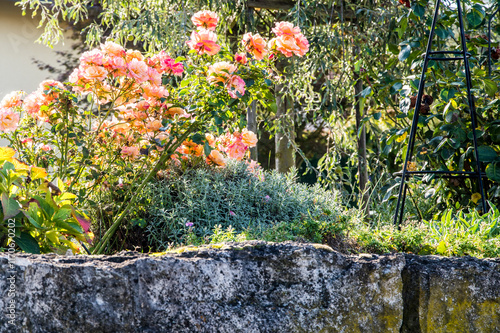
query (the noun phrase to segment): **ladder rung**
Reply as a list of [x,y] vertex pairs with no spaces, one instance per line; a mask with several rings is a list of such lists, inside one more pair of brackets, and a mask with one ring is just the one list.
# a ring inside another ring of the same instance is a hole
[[[429,57],[432,55],[449,55],[447,54],[454,55],[463,55],[463,51],[430,51],[428,54],[429,55],[427,58],[428,60],[443,61],[449,61],[462,60],[466,59],[462,56],[463,57]],[[466,58],[470,58],[471,54],[468,52],[466,52]],[[424,58],[428,55],[426,54],[428,53],[423,53],[422,56]]]
[[426,58],[430,60],[441,61],[451,61],[460,60],[464,60],[464,58],[462,57],[443,58],[439,58],[430,57]]
[[[406,173],[405,177],[416,176],[421,176],[427,174],[433,174],[440,177],[447,178],[475,178],[479,177],[477,172],[455,171],[449,171],[433,170],[435,171],[430,170],[428,171],[406,171]],[[398,171],[400,172],[393,173],[393,176],[402,176],[402,171]],[[486,177],[486,173],[482,172],[480,177],[484,178]]]
[[[430,50],[429,55],[436,54],[452,54],[459,55],[464,53],[461,51],[431,51]],[[468,52],[466,52],[466,55],[470,57],[472,55]]]

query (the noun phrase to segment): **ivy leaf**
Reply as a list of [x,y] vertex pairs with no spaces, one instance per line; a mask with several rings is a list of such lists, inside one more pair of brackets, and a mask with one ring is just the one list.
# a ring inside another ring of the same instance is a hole
[[425,7],[417,3],[413,6],[413,11],[415,15],[421,19],[422,19],[423,15],[424,17],[425,11]]
[[369,87],[365,88],[363,91],[362,90],[360,94],[362,98],[366,98],[368,96],[372,93],[372,91],[371,87]]
[[497,84],[493,80],[487,79],[483,79],[484,87],[485,92],[491,97],[494,97],[496,92],[497,92],[498,88]]
[[404,61],[408,58],[411,53],[411,46],[407,44],[402,44],[401,47],[400,54],[399,52],[398,58],[400,61]]
[[493,181],[500,182],[500,164],[499,162],[495,162],[487,165],[486,170],[486,174],[488,178],[489,179]]
[[435,28],[435,32],[438,37],[442,39],[446,39],[449,35],[449,34],[448,30],[443,27],[439,26]]
[[456,90],[453,88],[449,88],[451,89],[442,89],[440,93],[440,97],[446,102],[450,101],[449,100],[455,96]]
[[207,155],[207,158],[210,154],[212,150],[212,149],[209,144],[208,142],[205,142],[204,147],[204,151],[206,157]]
[[492,148],[488,146],[486,146],[482,145],[484,146],[479,146],[478,149],[479,158],[481,162],[492,162],[497,156],[497,155],[496,151]]
[[484,18],[484,15],[479,11],[474,8],[466,15],[467,20],[470,25],[470,26],[474,28],[479,26],[482,22]]
[[3,219],[4,221],[13,217],[17,215],[20,211],[20,205],[18,201],[16,199],[9,197],[7,193],[3,193],[1,196],[1,203],[3,211]]
[[192,136],[191,137],[191,141],[192,141],[197,144],[201,144],[204,141],[205,137],[205,136],[198,133],[197,133]]

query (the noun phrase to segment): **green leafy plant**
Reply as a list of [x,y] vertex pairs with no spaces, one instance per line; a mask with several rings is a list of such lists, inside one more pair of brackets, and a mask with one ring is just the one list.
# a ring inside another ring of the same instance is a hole
[[84,248],[92,241],[92,233],[89,232],[90,222],[83,213],[76,210],[73,204],[77,196],[67,192],[63,183],[58,179],[57,186],[46,180],[47,174],[44,169],[24,164],[13,157],[15,153],[11,148],[0,148],[0,199],[1,203],[0,212],[0,247],[6,248],[11,241],[25,252],[34,253],[54,252],[63,253],[70,248],[75,253],[82,253]]
[[[186,243],[186,233],[191,232],[201,239],[210,238],[216,225],[225,230],[230,225],[236,233],[248,232],[249,237],[259,237],[267,228],[283,223],[297,226],[300,230],[295,233],[296,237],[302,235],[311,241],[322,242],[315,231],[330,225],[346,224],[350,217],[343,207],[338,192],[325,190],[318,185],[313,186],[297,183],[293,175],[284,176],[275,172],[266,172],[256,175],[249,171],[247,164],[236,161],[229,161],[226,167],[221,169],[207,168],[199,168],[183,172],[174,172],[148,187],[142,195],[149,203],[144,216],[146,223],[145,230],[152,248],[163,250],[174,244]],[[326,223],[323,227],[322,220]]]

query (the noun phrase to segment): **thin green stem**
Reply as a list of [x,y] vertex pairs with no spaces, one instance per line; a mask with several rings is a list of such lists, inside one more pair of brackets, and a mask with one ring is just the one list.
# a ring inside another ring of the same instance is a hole
[[159,160],[147,175],[144,179],[141,184],[136,191],[136,195],[132,196],[121,213],[118,216],[116,220],[106,232],[93,251],[92,254],[102,254],[104,251],[111,238],[123,222],[128,212],[135,203],[137,199],[139,193],[141,193],[144,188],[148,183],[152,177],[156,174],[160,166],[163,165],[170,156],[171,153],[177,149],[188,136],[192,131],[196,124],[197,123],[193,123],[178,140],[169,147],[169,149],[165,148]]

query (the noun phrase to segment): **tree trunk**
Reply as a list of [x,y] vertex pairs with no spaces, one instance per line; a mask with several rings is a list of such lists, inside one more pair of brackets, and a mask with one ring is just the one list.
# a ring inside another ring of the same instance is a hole
[[[361,104],[362,99],[360,95],[363,90],[363,84],[358,73],[354,73],[354,78],[357,80],[355,84],[355,106],[356,128],[357,139],[358,157],[358,174],[359,188],[361,196],[361,207],[365,212],[366,217],[369,218],[369,194],[367,190],[368,175],[367,170],[366,147],[366,133],[365,126],[360,124],[364,116],[364,109]],[[354,51],[356,55],[359,51],[359,48],[355,46]],[[361,132],[360,130],[360,126],[362,126]]]
[[295,164],[295,153],[289,139],[294,140],[293,109],[290,98],[283,96],[283,92],[284,84],[276,84],[276,101],[277,107],[276,118],[278,119],[279,125],[276,131],[275,140],[275,158],[276,170],[281,173],[287,173]]
[[[257,135],[257,124],[256,117],[257,101],[253,101],[247,110],[247,128],[250,132],[251,131]],[[250,156],[252,160],[258,161],[258,143],[255,147],[251,148],[250,149]]]

